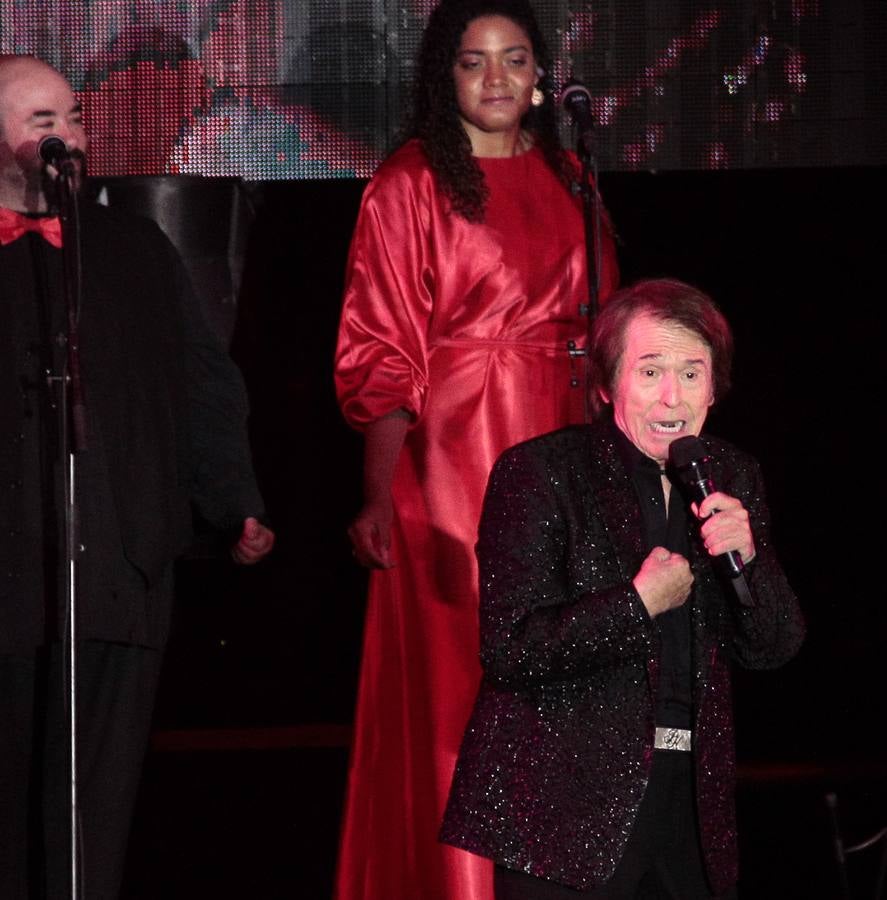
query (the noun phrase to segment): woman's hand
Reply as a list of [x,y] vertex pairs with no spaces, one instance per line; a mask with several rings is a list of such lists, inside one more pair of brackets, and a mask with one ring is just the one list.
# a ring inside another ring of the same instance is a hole
[[390,555],[390,540],[393,517],[393,503],[391,493],[395,467],[410,423],[410,416],[405,410],[399,409],[369,424],[365,431],[364,468],[364,503],[348,530],[355,559],[368,568],[388,569],[395,564]]
[[360,564],[369,568],[386,569],[394,566],[390,551],[391,525],[393,517],[393,505],[389,494],[384,499],[373,501],[364,505],[349,527],[348,535],[352,543],[354,557]]

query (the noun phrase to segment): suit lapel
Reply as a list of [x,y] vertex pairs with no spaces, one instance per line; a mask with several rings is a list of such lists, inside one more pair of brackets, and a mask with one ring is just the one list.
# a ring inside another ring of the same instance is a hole
[[597,433],[589,442],[589,456],[588,479],[597,513],[604,526],[613,546],[621,574],[625,580],[632,580],[644,559],[641,517],[633,486],[621,460],[614,439],[615,424],[604,422],[594,427]]

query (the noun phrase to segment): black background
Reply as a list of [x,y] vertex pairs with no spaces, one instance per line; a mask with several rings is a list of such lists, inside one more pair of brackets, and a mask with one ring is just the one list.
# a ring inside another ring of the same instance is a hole
[[[738,673],[736,694],[744,898],[839,897],[824,793],[835,790],[848,844],[887,824],[883,732],[885,683],[882,664],[887,626],[884,583],[884,328],[882,258],[885,171],[874,168],[651,174],[612,173],[602,176],[602,190],[618,230],[624,280],[666,274],[696,283],[717,298],[735,329],[737,348],[733,391],[710,417],[708,428],[756,454],[767,477],[776,545],[808,618],[809,637],[799,657],[779,672]],[[243,896],[249,885],[264,884],[251,897],[329,896],[360,643],[365,577],[352,563],[343,531],[359,502],[360,440],[342,424],[334,403],[331,369],[344,261],[362,186],[355,182],[296,182],[263,186],[250,235],[233,346],[252,393],[255,460],[280,542],[272,558],[253,570],[237,570],[222,561],[193,557],[180,570],[178,611],[157,714],[155,741],[132,849],[132,896],[187,896],[197,883],[214,885],[215,896]],[[870,896],[878,850],[852,856],[847,867]],[[190,845],[187,866],[177,857]]]

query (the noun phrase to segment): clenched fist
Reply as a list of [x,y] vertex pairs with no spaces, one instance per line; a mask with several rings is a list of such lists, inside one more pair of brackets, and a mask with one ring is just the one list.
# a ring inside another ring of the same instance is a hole
[[684,604],[688,598],[694,578],[687,560],[679,554],[673,553],[662,547],[655,547],[650,552],[633,581],[634,586],[651,617]]

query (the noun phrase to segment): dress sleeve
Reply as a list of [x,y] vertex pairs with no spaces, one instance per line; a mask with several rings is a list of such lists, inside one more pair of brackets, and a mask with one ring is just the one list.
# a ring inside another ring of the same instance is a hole
[[335,366],[337,396],[347,422],[359,428],[401,407],[415,420],[422,414],[428,385],[427,334],[432,311],[435,276],[428,251],[431,243],[429,206],[435,190],[430,172],[388,164],[368,186],[362,202],[349,255]]

